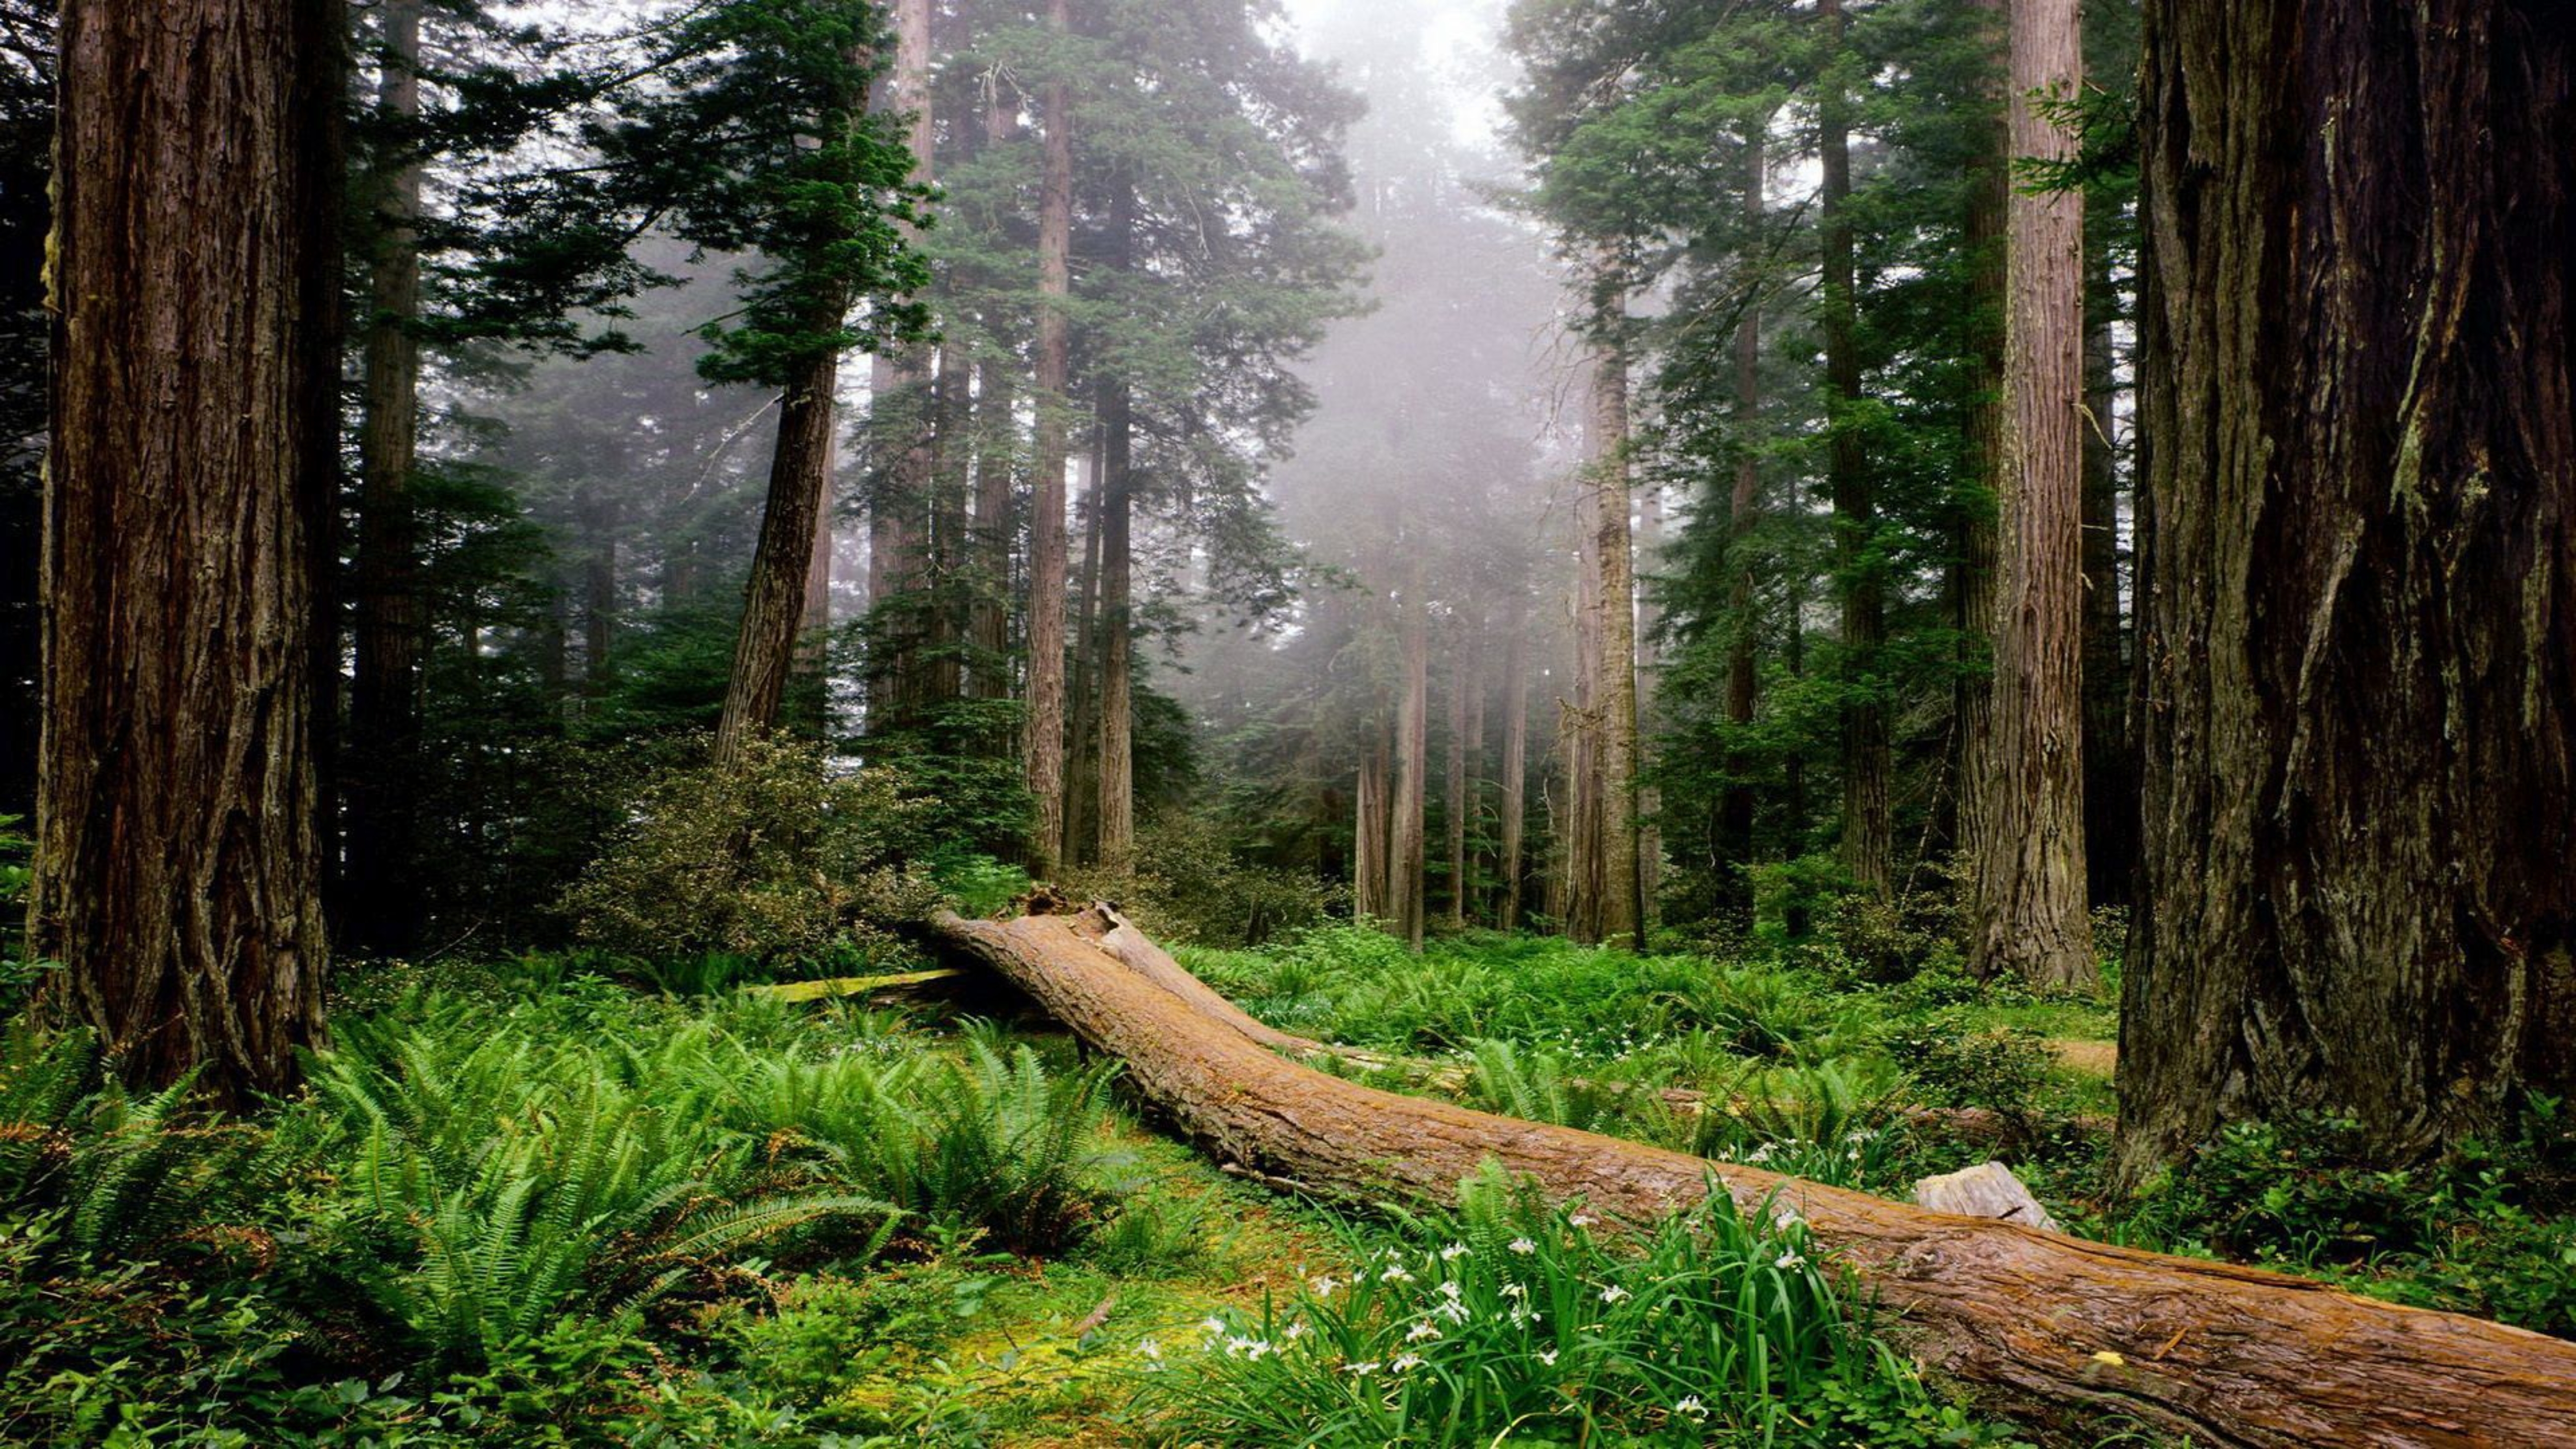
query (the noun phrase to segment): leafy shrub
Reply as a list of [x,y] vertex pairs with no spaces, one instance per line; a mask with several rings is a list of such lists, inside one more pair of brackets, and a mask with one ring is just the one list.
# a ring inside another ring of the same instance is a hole
[[1166,945],[1256,946],[1319,924],[1346,900],[1345,891],[1310,874],[1245,863],[1217,823],[1202,815],[1173,809],[1156,815],[1139,827],[1133,862],[1067,872],[1063,887],[1072,895],[1116,900]]
[[818,748],[773,738],[750,743],[736,764],[689,767],[663,775],[642,790],[629,825],[561,902],[583,939],[641,959],[723,952],[763,960],[819,961],[846,949],[866,955],[895,949],[888,926],[924,914],[938,895],[919,865],[918,803],[907,798],[897,777],[880,769],[836,774]]
[[1912,1075],[1927,1104],[1988,1109],[2025,1119],[2036,1116],[2053,1058],[2037,1032],[2011,1028],[1979,1029],[1954,1007],[1900,1024],[1884,1040],[1889,1054]]
[[1212,1444],[1483,1445],[1501,1442],[1662,1444],[1854,1442],[1853,1420],[1867,1422],[1872,1445],[1981,1442],[1977,1427],[1929,1400],[1907,1363],[1870,1339],[1846,1290],[1792,1214],[1741,1216],[1723,1193],[1624,1242],[1595,1237],[1581,1211],[1555,1209],[1491,1171],[1465,1185],[1457,1213],[1415,1221],[1404,1245],[1348,1245],[1363,1267],[1346,1282],[1312,1279],[1289,1304],[1208,1319],[1204,1373],[1169,1375],[1148,1392],[1178,1439]]

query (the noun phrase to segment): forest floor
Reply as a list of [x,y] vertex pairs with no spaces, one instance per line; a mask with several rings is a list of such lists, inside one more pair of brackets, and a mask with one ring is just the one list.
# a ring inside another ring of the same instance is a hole
[[[82,1043],[11,1028],[0,1076],[0,1442],[169,1444],[762,1443],[833,1445],[1701,1444],[2155,1443],[2121,1421],[2037,1430],[1987,1418],[1873,1343],[1903,1339],[1775,1226],[1709,1220],[1664,1228],[1643,1256],[1594,1243],[1580,1214],[1474,1185],[1451,1213],[1301,1200],[1243,1180],[1129,1112],[1105,1064],[1043,1020],[984,1025],[931,1002],[900,1012],[748,994],[724,964],[630,972],[592,958],[357,970],[307,1096],[224,1126],[107,1085]],[[1466,934],[1412,955],[1378,932],[1340,925],[1255,950],[1179,949],[1185,964],[1262,1018],[1313,1037],[1453,1062],[1461,1101],[1900,1197],[1921,1176],[2004,1155],[2071,1232],[2306,1271],[2360,1290],[2576,1334],[2576,1238],[2566,1214],[2565,1128],[2544,1114],[2516,1141],[2421,1174],[2370,1173],[2338,1159],[2330,1122],[2231,1133],[2190,1176],[2116,1206],[2100,1190],[2115,1049],[2112,993],[2073,1000],[1979,986],[1938,960],[1866,967],[1827,947],[1624,956],[1539,937]],[[2018,1125],[2008,1147],[1927,1129],[1915,1106],[1980,1108]],[[1730,1317],[1728,1285],[1761,1275],[1784,1308],[1758,1323]],[[1761,1375],[1697,1353],[1751,1336],[1773,1338]],[[1636,1085],[1695,1087],[1727,1110],[1679,1112]]]

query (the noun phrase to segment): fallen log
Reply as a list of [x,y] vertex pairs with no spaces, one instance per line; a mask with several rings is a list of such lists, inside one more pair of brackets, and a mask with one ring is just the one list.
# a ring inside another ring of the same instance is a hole
[[1123,1059],[1133,1087],[1186,1134],[1253,1176],[1329,1191],[1444,1201],[1488,1159],[1611,1215],[1648,1221],[1703,1197],[1715,1181],[1746,1211],[1794,1212],[1901,1317],[1928,1362],[1958,1379],[2065,1414],[2127,1415],[2213,1446],[2576,1446],[2576,1344],[2466,1317],[2381,1303],[2270,1272],[2095,1243],[1997,1221],[1956,1216],[1580,1131],[1532,1123],[1365,1087],[1283,1058],[1211,1009],[1179,968],[1138,967],[1100,944],[1123,924],[1099,911],[992,921],[939,917],[934,936],[997,971],[1094,1048]]
[[[1281,1030],[1259,1020],[1196,977],[1115,908],[1102,902],[1080,911],[1064,911],[1061,901],[1040,897],[1078,935],[1176,997],[1196,1015],[1234,1031],[1262,1047],[1308,1062],[1338,1062],[1451,1096],[1464,1095],[1472,1085],[1472,1073],[1456,1065],[1321,1041]],[[2031,1123],[1987,1109],[1915,1106],[1901,1113],[1907,1125],[1973,1142],[2001,1145],[2020,1143],[2030,1136]],[[1733,1111],[1748,1105],[1739,1101],[1713,1102],[1707,1093],[1684,1087],[1633,1088],[1623,1084],[1607,1084],[1611,1092],[1647,1090],[1666,1107],[1683,1116],[1697,1116],[1720,1106]],[[2079,1116],[2071,1121],[2080,1130],[2108,1134],[2109,1121]],[[1596,1085],[1576,1077],[1565,1085],[1583,1091]]]

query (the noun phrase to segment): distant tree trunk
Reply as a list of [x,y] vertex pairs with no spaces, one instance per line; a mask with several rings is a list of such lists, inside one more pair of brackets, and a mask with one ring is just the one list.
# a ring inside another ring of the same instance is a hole
[[930,545],[925,556],[930,606],[925,640],[928,656],[923,664],[925,697],[932,704],[950,703],[962,696],[963,678],[960,648],[966,634],[967,596],[960,587],[974,558],[967,537],[975,411],[965,347],[951,336],[938,346],[931,443]]
[[1463,614],[1449,674],[1448,725],[1449,737],[1445,762],[1444,820],[1449,888],[1447,922],[1452,931],[1464,929],[1470,914],[1468,827],[1473,806],[1471,798],[1472,756],[1478,742],[1470,724],[1473,700],[1480,692],[1479,658],[1483,641],[1478,630],[1465,623]]
[[1559,904],[1551,910],[1560,930],[1578,943],[1595,944],[1601,939],[1602,898],[1600,781],[1601,691],[1600,676],[1603,589],[1599,516],[1601,494],[1596,477],[1587,474],[1578,481],[1574,503],[1577,567],[1572,602],[1573,702],[1561,709],[1560,748],[1565,786],[1562,819],[1551,810],[1551,842],[1558,858],[1551,876]]
[[[903,344],[873,356],[871,374],[870,598],[874,629],[869,671],[870,730],[876,734],[914,724],[930,687],[921,660],[924,630],[914,596],[925,586],[934,542],[928,508],[934,483],[932,348],[926,344]],[[916,161],[913,180],[927,185],[936,179],[930,66],[931,0],[891,0],[894,56],[883,92],[886,108],[908,116],[907,146]]]
[[2115,360],[2111,326],[2116,305],[2105,248],[2088,246],[2087,318],[2084,359],[2087,422],[2083,429],[2082,561],[2083,581],[2084,812],[2088,883],[2093,904],[2126,904],[2135,868],[2139,816],[2135,746],[2127,727],[2128,673],[2118,565],[2119,481],[2111,432],[2115,411]]
[[1623,295],[1611,291],[1604,304],[1605,333],[1593,369],[1593,425],[1599,444],[1591,485],[1597,497],[1593,511],[1600,576],[1598,801],[1601,826],[1598,873],[1601,887],[1598,939],[1609,945],[1642,949],[1644,913],[1637,812],[1637,720],[1635,593],[1630,528],[1626,354],[1617,330],[1625,326]]
[[1841,643],[1839,660],[1842,803],[1840,857],[1855,883],[1868,894],[1883,896],[1893,887],[1889,744],[1885,708],[1877,697],[1878,654],[1884,639],[1883,581],[1873,550],[1876,502],[1856,409],[1861,390],[1849,151],[1850,101],[1844,69],[1850,55],[1841,0],[1820,0],[1819,13],[1827,28],[1829,51],[1818,104],[1822,329],[1832,418],[1829,431],[1828,465],[1833,511]]
[[1078,610],[1073,660],[1071,746],[1075,758],[1067,790],[1067,858],[1085,863],[1098,862],[1098,752],[1096,741],[1099,713],[1099,579],[1101,570],[1102,467],[1101,430],[1095,426],[1086,462],[1086,482],[1081,510],[1085,533],[1085,551],[1076,589]]
[[343,778],[348,802],[345,938],[376,951],[400,951],[416,941],[422,920],[415,874],[422,723],[421,645],[425,625],[418,597],[416,540],[410,491],[418,434],[420,259],[417,229],[423,181],[411,129],[421,116],[419,0],[390,0],[382,16],[385,55],[375,109],[395,155],[369,182],[372,204],[369,317],[365,334],[356,564],[350,575],[355,594],[350,752]]
[[[1729,586],[1725,720],[1740,735],[1753,724],[1757,702],[1757,565],[1752,536],[1759,522],[1762,392],[1760,371],[1762,316],[1759,292],[1748,290],[1734,341],[1734,408],[1738,434],[1729,506],[1726,562]],[[1752,865],[1755,804],[1751,755],[1739,747],[1729,750],[1724,762],[1728,783],[1722,797],[1718,835],[1723,866],[1738,875],[1732,893],[1742,906],[1750,906],[1749,880],[1740,876]],[[1743,215],[1749,240],[1761,237],[1766,212],[1768,112],[1746,126]]]
[[1523,857],[1526,807],[1529,688],[1527,661],[1527,598],[1524,586],[1514,583],[1508,615],[1503,692],[1504,727],[1498,827],[1499,867],[1502,895],[1497,925],[1509,931],[1520,926],[1525,868]]
[[1422,947],[1425,927],[1425,818],[1427,780],[1429,625],[1423,562],[1423,540],[1408,530],[1404,538],[1407,563],[1400,618],[1402,680],[1398,700],[1396,732],[1396,783],[1394,791],[1390,867],[1390,925],[1416,952]]
[[[1034,810],[1030,849],[1032,875],[1047,880],[1066,857],[1064,786],[1065,649],[1067,552],[1064,516],[1066,505],[1069,263],[1072,198],[1071,106],[1068,83],[1053,75],[1041,87],[1044,130],[1038,231],[1039,291],[1027,620],[1027,728],[1025,779]],[[1047,0],[1047,28],[1059,37],[1069,32],[1069,0]]]
[[2397,1160],[2495,1128],[2519,1089],[2562,1096],[2576,1086],[2576,522],[2569,263],[2576,241],[2576,36],[2558,5],[2441,0],[2417,7],[2152,0],[2144,16],[2141,424],[2148,534],[2141,576],[2145,823],[2140,924],[2123,985],[2119,1174],[2131,1185],[2190,1152],[2219,1121],[2320,1108],[2351,1117],[2377,1152]]
[[1013,470],[1017,455],[1015,380],[1008,365],[987,360],[978,367],[978,450],[971,526],[975,593],[969,620],[972,694],[986,700],[1008,699],[1011,693],[1010,642],[1007,607],[1012,588]]
[[[1658,639],[1661,623],[1659,610],[1654,606],[1651,587],[1642,580],[1637,588],[1635,673],[1639,720],[1636,751],[1638,843],[1641,943],[1659,922],[1663,858],[1660,791],[1654,783],[1654,744],[1659,732],[1658,703],[1662,666]],[[1649,485],[1639,505],[1641,536],[1637,553],[1650,569],[1663,549],[1664,505],[1661,487]]]
[[1951,595],[1958,642],[1950,761],[1953,862],[1964,874],[1972,908],[1978,892],[1976,877],[1989,847],[1994,809],[1991,768],[1992,644],[1996,631],[1997,502],[2007,490],[2004,408],[2007,217],[2011,149],[2001,87],[2010,48],[2003,0],[1975,0],[1995,55],[1988,95],[1993,107],[1968,190],[1965,241],[1970,266],[1969,321],[1973,383],[1966,428],[1974,477],[1957,501]]
[[[1133,624],[1131,613],[1132,574],[1133,450],[1132,384],[1122,376],[1102,383],[1103,476],[1101,490],[1101,666],[1099,696],[1099,859],[1120,867],[1130,863],[1134,847],[1132,666]],[[1131,181],[1119,180],[1110,203],[1109,265],[1122,272],[1130,266],[1136,201]]]
[[[1972,964],[1982,977],[2009,972],[2044,987],[2084,985],[2094,981],[2083,835],[2081,624],[2082,197],[2069,190],[2040,194],[2017,191],[2008,200],[2006,470],[1999,540],[2001,572],[1987,773],[1991,812],[1978,869]],[[2073,137],[2036,108],[2033,96],[2072,95],[2082,76],[2077,0],[2020,0],[2011,7],[2009,144],[2012,156],[2063,159],[2073,154]]]
[[45,689],[29,951],[65,967],[45,988],[52,1006],[92,1026],[129,1080],[162,1085],[198,1068],[203,1083],[232,1104],[289,1085],[297,1049],[319,1041],[326,959],[314,765],[316,538],[333,506],[333,471],[319,447],[337,381],[337,139],[346,19],[337,3],[173,0],[147,7],[72,0],[60,13],[61,86],[51,261],[53,379],[42,560]]
[[1354,797],[1353,891],[1355,916],[1364,920],[1389,918],[1389,761],[1382,718],[1373,718],[1364,722]]
[[583,568],[583,692],[594,699],[605,694],[611,682],[610,668],[618,601],[617,595],[618,531],[622,522],[619,504],[613,489],[590,488],[575,503],[588,539]]

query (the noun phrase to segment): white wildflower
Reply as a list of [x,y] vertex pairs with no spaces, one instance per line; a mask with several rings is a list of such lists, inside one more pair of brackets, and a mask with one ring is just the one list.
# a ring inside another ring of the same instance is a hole
[[1381,1282],[1404,1282],[1409,1283],[1414,1281],[1413,1275],[1400,1264],[1391,1264],[1378,1275]]
[[1473,1315],[1460,1300],[1448,1299],[1436,1304],[1432,1311],[1454,1323],[1464,1324]]
[[1439,1291],[1443,1296],[1453,1300],[1459,1298],[1463,1292],[1462,1285],[1455,1280],[1441,1282],[1439,1286]]
[[1443,1262],[1450,1262],[1470,1254],[1471,1250],[1466,1244],[1453,1242],[1441,1249],[1438,1255]]
[[1801,1268],[1807,1263],[1803,1256],[1793,1250],[1784,1253],[1775,1260],[1775,1268],[1786,1271]]
[[1224,1335],[1228,1326],[1222,1318],[1212,1315],[1201,1321],[1200,1327],[1204,1332],[1212,1337]]
[[1407,1352],[1399,1356],[1391,1362],[1390,1367],[1393,1372],[1400,1374],[1419,1366],[1425,1361],[1418,1353]]
[[1688,1416],[1697,1421],[1705,1421],[1709,1415],[1705,1405],[1697,1395],[1686,1395],[1674,1405],[1675,1412]]
[[1408,1332],[1405,1341],[1409,1343],[1441,1339],[1442,1333],[1428,1319],[1418,1321]]
[[1526,1237],[1517,1237],[1507,1245],[1509,1250],[1515,1254],[1528,1255],[1536,1251],[1536,1244]]
[[1543,1366],[1554,1366],[1559,1358],[1559,1350],[1552,1348],[1535,1350],[1534,1355]]
[[1308,1323],[1301,1319],[1289,1324],[1282,1335],[1285,1339],[1292,1342],[1301,1339],[1310,1331]]
[[1568,1219],[1571,1226],[1579,1228],[1588,1227],[1596,1223],[1597,1219],[1586,1213],[1576,1213]]
[[1159,1361],[1163,1356],[1163,1349],[1157,1340],[1147,1336],[1136,1344],[1136,1352],[1148,1360]]
[[1313,1295],[1319,1300],[1328,1299],[1339,1285],[1331,1276],[1321,1276],[1312,1280],[1310,1286]]
[[1599,1295],[1601,1301],[1605,1304],[1615,1304],[1631,1297],[1630,1292],[1620,1285],[1612,1284],[1602,1289]]
[[1504,1296],[1519,1299],[1525,1299],[1528,1291],[1526,1285],[1516,1282],[1507,1282],[1501,1285],[1499,1292]]
[[1348,1363],[1344,1366],[1346,1371],[1357,1377],[1364,1378],[1380,1369],[1383,1365],[1377,1361]]

